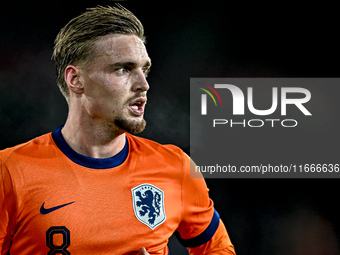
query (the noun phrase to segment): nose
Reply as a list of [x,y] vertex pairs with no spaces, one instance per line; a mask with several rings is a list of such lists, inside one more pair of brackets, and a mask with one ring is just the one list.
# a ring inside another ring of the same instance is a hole
[[133,91],[145,91],[149,90],[149,85],[143,72],[142,69],[137,69],[133,79],[133,88],[132,86]]

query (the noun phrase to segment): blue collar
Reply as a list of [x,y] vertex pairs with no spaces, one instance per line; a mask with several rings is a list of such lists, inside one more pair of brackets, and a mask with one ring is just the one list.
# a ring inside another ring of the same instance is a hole
[[119,153],[114,156],[110,158],[102,159],[93,158],[81,155],[72,149],[66,142],[61,132],[63,125],[62,125],[52,132],[52,137],[54,141],[60,150],[71,160],[75,163],[88,168],[97,169],[107,169],[115,167],[120,165],[124,162],[127,157],[129,149],[127,138],[126,137],[126,142],[124,148]]

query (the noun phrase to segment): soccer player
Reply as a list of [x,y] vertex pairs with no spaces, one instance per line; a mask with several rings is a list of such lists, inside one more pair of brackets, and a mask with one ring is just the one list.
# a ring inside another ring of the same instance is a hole
[[142,24],[131,12],[120,6],[92,8],[69,22],[56,37],[53,56],[56,63],[58,86],[68,102],[69,112],[66,123],[54,131],[36,138],[28,142],[0,152],[0,254],[22,255],[71,254],[111,254],[169,254],[167,243],[170,236],[175,233],[182,244],[188,248],[190,254],[235,254],[226,230],[208,195],[208,190],[203,178],[190,178],[190,169],[194,164],[182,150],[172,145],[164,145],[132,135],[142,131],[145,126],[144,113],[149,85],[146,78],[152,64],[145,47]]

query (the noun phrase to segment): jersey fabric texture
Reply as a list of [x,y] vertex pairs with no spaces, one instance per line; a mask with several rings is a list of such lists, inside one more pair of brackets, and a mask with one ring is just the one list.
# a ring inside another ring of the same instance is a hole
[[56,131],[39,137],[28,142],[0,152],[1,167],[0,172],[0,254],[22,255],[31,254],[79,254],[83,255],[90,254],[138,254],[139,248],[145,247],[150,254],[169,254],[167,243],[170,236],[175,232],[181,243],[186,246],[191,254],[234,254],[234,250],[224,226],[213,206],[203,178],[190,178],[190,158],[180,149],[171,145],[161,145],[152,141],[126,134],[126,144],[123,150],[114,157],[106,159],[96,159],[83,156],[71,149],[61,135],[61,126]]

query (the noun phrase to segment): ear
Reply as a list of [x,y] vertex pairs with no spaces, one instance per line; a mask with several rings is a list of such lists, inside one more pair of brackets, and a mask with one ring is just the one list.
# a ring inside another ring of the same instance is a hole
[[66,67],[65,72],[65,77],[66,83],[67,83],[70,90],[71,91],[77,94],[82,94],[84,90],[83,86],[80,80],[80,72],[81,72],[79,68],[75,66],[71,65],[70,65]]

